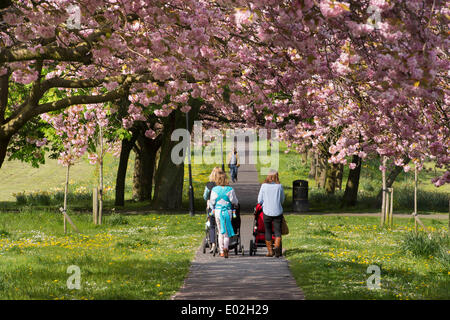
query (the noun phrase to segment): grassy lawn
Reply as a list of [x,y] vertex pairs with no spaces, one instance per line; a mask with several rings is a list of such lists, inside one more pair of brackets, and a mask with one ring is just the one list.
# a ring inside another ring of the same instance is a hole
[[[169,299],[180,287],[189,269],[190,263],[203,235],[203,216],[190,217],[186,215],[153,215],[125,216],[113,215],[105,217],[105,225],[97,226],[92,224],[90,215],[83,214],[73,215],[72,220],[82,232],[81,234],[71,233],[63,235],[61,215],[45,212],[0,213],[0,299]],[[81,290],[68,289],[66,283],[69,276],[66,269],[72,265],[78,266],[81,271]]]
[[[292,272],[298,284],[304,292],[307,299],[450,299],[450,242],[449,237],[442,237],[441,251],[432,252],[438,246],[431,242],[429,247],[407,238],[411,237],[414,224],[410,219],[395,219],[395,226],[392,230],[379,228],[379,218],[365,217],[300,216],[288,215],[286,217],[291,233],[283,238],[283,247],[287,248],[286,255]],[[366,272],[369,265],[377,265],[381,270],[381,290],[368,290],[366,282],[370,275]],[[423,219],[425,224],[436,234],[447,234],[447,221]],[[415,250],[405,249],[406,245],[416,245]]]
[[[28,211],[31,206],[36,210],[53,211],[62,206],[64,197],[64,188],[66,173],[66,168],[58,164],[56,160],[46,158],[46,163],[38,168],[34,168],[29,164],[18,161],[6,161],[0,170],[0,180],[9,182],[0,185],[0,210],[15,210],[23,208]],[[90,211],[92,207],[92,189],[98,186],[99,174],[98,165],[90,165],[86,155],[70,168],[68,209],[80,211]],[[110,209],[114,207],[114,200],[116,173],[119,160],[110,154],[106,154],[104,164],[104,192],[105,208]],[[132,183],[134,156],[129,159],[125,199],[131,200],[132,196]],[[133,210],[136,204],[128,203]],[[140,207],[146,204],[138,204]]]

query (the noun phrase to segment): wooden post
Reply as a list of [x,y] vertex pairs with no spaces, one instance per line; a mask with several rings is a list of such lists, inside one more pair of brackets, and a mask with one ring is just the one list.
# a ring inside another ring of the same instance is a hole
[[386,211],[386,223],[390,228],[390,214],[391,210],[392,196],[390,192],[389,187],[386,192],[387,192],[388,196],[387,198]]
[[76,226],[72,221],[63,208],[60,208],[60,212],[61,211],[65,218],[77,233],[79,233],[79,231]]
[[389,188],[389,190],[391,193],[391,201],[390,210],[391,208],[389,215],[390,213],[389,221],[389,225],[390,225],[392,229],[392,227],[394,224],[394,188]]
[[383,156],[382,165],[384,169],[383,171],[382,169],[382,202],[381,215],[381,219],[380,226],[383,227],[385,222],[386,202],[386,176],[385,172],[386,166],[387,159],[386,161],[386,156]]
[[96,187],[94,187],[93,190],[93,223],[96,224],[97,224],[98,210],[98,191]]
[[[416,218],[417,214],[417,191],[418,179],[417,164],[415,164],[415,168],[414,185],[414,215]],[[415,219],[415,231],[417,234],[417,219]]]
[[416,225],[418,222],[426,232],[430,233],[426,227],[421,221],[418,216],[414,216]]
[[390,200],[391,196],[389,190],[389,188],[387,188],[386,191],[385,208],[384,220],[386,225],[389,226],[389,222],[390,216],[389,217],[390,209]]
[[100,137],[99,136],[100,142],[100,158],[99,156],[100,164],[100,170],[99,177],[100,181],[99,194],[99,198],[98,219],[98,224],[100,225],[102,224],[102,220],[103,200],[103,132],[102,127],[103,126],[99,125],[99,129]]
[[74,231],[79,232],[79,231],[75,225],[67,214],[67,208],[68,194],[69,180],[70,164],[68,164],[66,174],[65,190],[64,195],[64,201],[63,208],[59,208],[62,213],[64,218],[64,232],[66,235],[67,231],[67,221],[73,227]]
[[[70,164],[67,165],[66,176],[65,189],[64,193],[64,197],[63,212],[66,213],[67,211],[68,190],[69,182],[69,178]],[[66,216],[64,213],[64,234],[68,233],[67,232],[66,220]]]

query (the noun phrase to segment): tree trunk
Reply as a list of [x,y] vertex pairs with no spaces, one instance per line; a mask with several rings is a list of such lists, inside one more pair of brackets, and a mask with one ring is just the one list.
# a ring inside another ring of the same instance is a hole
[[318,164],[316,167],[316,178],[317,186],[320,188],[324,188],[326,183],[327,175],[328,160],[320,155],[318,157]]
[[184,122],[180,111],[176,110],[171,113],[164,125],[159,162],[155,177],[155,192],[153,202],[153,206],[159,209],[177,209],[182,207],[182,194],[184,175],[184,163],[178,164],[178,165],[172,162],[171,155],[172,148],[179,142],[170,140],[173,131],[178,128],[183,128]]
[[317,160],[317,153],[314,153],[313,156],[310,157],[310,170],[308,174],[308,177],[312,179],[314,179],[316,178]]
[[349,174],[344,194],[342,201],[342,206],[356,206],[359,185],[360,175],[362,165],[362,161],[360,157],[354,154],[351,162],[356,164],[355,168],[349,170]]
[[342,182],[343,176],[344,166],[343,164],[339,164],[338,167],[336,174],[336,188],[339,188],[337,189],[342,190]]
[[6,157],[7,148],[10,140],[10,138],[1,138],[0,136],[0,168],[1,168],[4,161]]
[[5,119],[5,115],[8,102],[9,84],[10,71],[8,70],[6,74],[0,76],[0,124],[1,122],[2,124]]
[[[155,190],[152,205],[158,209],[180,209],[182,206],[182,196],[184,177],[184,163],[176,165],[171,158],[172,148],[180,142],[178,141],[171,141],[171,136],[173,131],[178,128],[186,128],[186,115],[177,109],[175,110],[165,119],[160,154],[160,158],[157,170],[155,176]],[[193,107],[189,113],[189,131],[191,131],[194,121],[198,116],[198,111],[201,105],[200,101],[191,99],[189,104]]]
[[328,195],[329,194],[333,194],[335,193],[337,182],[336,184],[337,177],[337,173],[339,168],[339,164],[336,164],[332,163],[327,166],[326,172],[326,176],[325,189]]
[[307,164],[308,156],[308,152],[307,150],[301,155],[302,161],[301,159],[302,164]]
[[137,136],[137,132],[136,130],[130,140],[126,139],[122,140],[120,158],[117,173],[116,179],[115,200],[115,206],[123,206],[124,204],[126,175],[127,171],[128,162],[130,153],[134,146],[136,142]]
[[135,149],[136,158],[135,159],[135,167],[133,181],[133,198],[140,201],[152,200],[154,170],[156,165],[156,154],[161,145],[160,138],[154,139],[150,139],[145,136],[142,130],[137,138]]

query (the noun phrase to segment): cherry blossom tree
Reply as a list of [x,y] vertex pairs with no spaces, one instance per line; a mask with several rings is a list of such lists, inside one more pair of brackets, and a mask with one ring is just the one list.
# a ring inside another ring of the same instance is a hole
[[[443,1],[305,1],[288,2],[260,1],[256,2],[246,1],[246,7],[239,19],[246,49],[251,50],[253,54],[244,53],[250,59],[256,59],[246,74],[248,79],[262,79],[258,83],[262,93],[259,100],[254,100],[256,110],[265,117],[268,126],[276,126],[285,129],[284,137],[291,142],[295,142],[300,150],[306,145],[329,141],[329,163],[347,163],[348,157],[357,156],[364,158],[370,155],[388,156],[398,165],[406,166],[408,158],[419,164],[426,159],[433,159],[437,166],[449,168],[449,143],[448,66],[448,20],[449,4]],[[448,170],[441,178],[436,180],[436,186],[448,181]],[[331,134],[336,128],[340,135]]]
[[[363,0],[359,1],[311,0],[234,0],[207,1],[181,0],[144,2],[108,0],[46,0],[42,1],[16,0],[1,10],[0,41],[0,166],[14,136],[38,115],[80,104],[95,104],[127,97],[130,104],[122,121],[124,128],[130,129],[135,121],[143,121],[147,112],[164,120],[162,146],[166,154],[170,144],[166,137],[182,123],[183,114],[192,109],[193,115],[219,121],[240,117],[248,125],[282,129],[284,138],[303,150],[307,146],[324,147],[330,164],[347,164],[349,157],[387,156],[397,165],[406,167],[408,158],[419,165],[426,159],[433,159],[437,166],[447,168],[447,172],[434,182],[438,185],[449,182],[449,152],[448,31],[449,3],[438,0]],[[169,181],[157,180],[157,188],[164,188],[163,184],[177,184],[182,168],[158,167],[157,175],[176,172]],[[69,4],[78,6],[80,14],[79,27],[73,28],[67,22],[70,14],[66,9]],[[24,92],[21,99],[12,104],[8,97],[11,84],[21,85]],[[166,198],[167,191],[156,191],[158,206],[179,202]],[[155,130],[148,128],[147,135],[153,138]],[[349,164],[351,169],[356,169],[357,161]],[[65,95],[54,94],[63,90]]]

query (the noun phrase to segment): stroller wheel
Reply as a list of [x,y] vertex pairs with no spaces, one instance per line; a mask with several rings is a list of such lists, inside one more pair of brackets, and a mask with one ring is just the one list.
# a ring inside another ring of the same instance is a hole
[[206,238],[204,238],[202,242],[202,250],[205,255],[206,252]]

